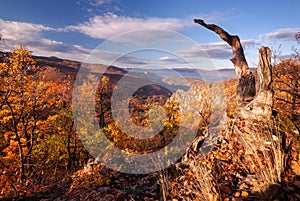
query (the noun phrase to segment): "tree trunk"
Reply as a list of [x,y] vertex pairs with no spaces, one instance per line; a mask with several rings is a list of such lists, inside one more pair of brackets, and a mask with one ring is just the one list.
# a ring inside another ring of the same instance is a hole
[[253,99],[255,95],[255,79],[248,66],[244,53],[239,37],[235,35],[231,35],[219,26],[212,24],[206,24],[203,20],[199,19],[195,19],[194,22],[201,25],[206,28],[213,31],[219,35],[221,39],[228,43],[232,48],[233,54],[233,58],[230,59],[233,64],[234,64],[236,75],[238,79],[237,96],[238,101],[241,102],[245,102],[253,100]]
[[272,116],[273,98],[273,92],[270,87],[271,85],[272,79],[271,52],[269,48],[265,47],[261,47],[259,51],[259,63],[256,80],[248,66],[240,40],[238,36],[232,35],[228,33],[223,29],[216,25],[212,24],[206,24],[203,20],[199,19],[195,19],[194,22],[199,24],[208,29],[213,31],[219,35],[221,39],[228,43],[232,48],[233,52],[233,57],[231,60],[234,65],[236,73],[238,80],[237,92],[237,97],[239,104],[235,112],[235,117],[246,119],[252,119],[261,120],[268,119]]
[[273,98],[274,94],[271,88],[272,78],[271,52],[271,50],[267,47],[262,46],[259,50],[259,63],[257,71],[256,84],[257,82],[256,89],[256,95],[254,99],[249,103],[240,106],[241,109],[240,116],[246,119],[268,120],[271,118],[272,114],[273,102]]

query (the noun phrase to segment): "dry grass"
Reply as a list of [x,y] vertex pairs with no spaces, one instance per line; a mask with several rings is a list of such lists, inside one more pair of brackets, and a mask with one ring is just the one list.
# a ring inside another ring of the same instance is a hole
[[182,171],[183,175],[176,179],[178,182],[173,190],[175,190],[177,195],[176,197],[180,200],[192,201],[193,200],[201,200],[214,201],[218,200],[218,194],[216,189],[214,180],[211,169],[208,168],[208,164],[201,159],[196,156],[188,161],[189,168],[185,169],[178,168]]
[[274,184],[281,182],[281,175],[284,169],[284,156],[283,151],[281,146],[282,142],[281,143],[282,136],[281,136],[277,126],[271,121],[266,122],[262,122],[252,121],[248,120],[248,121],[239,122],[232,127],[232,136],[235,140],[235,145],[239,146],[242,150],[243,156],[237,154],[235,160],[242,169],[249,175],[254,175],[256,179],[263,182],[263,186],[261,186],[261,191]]
[[168,169],[165,169],[163,166],[164,162],[163,164],[162,158],[156,158],[156,160],[155,161],[152,157],[151,159],[153,163],[159,171],[158,171],[155,173],[157,178],[157,182],[160,186],[161,190],[162,198],[163,201],[167,201],[168,199],[169,194],[168,189],[169,188],[168,184],[169,180],[168,173]]
[[163,201],[167,201],[168,195],[168,174],[167,170],[162,170],[157,173],[158,175],[158,183],[159,183],[161,187],[162,197]]
[[[244,176],[239,177],[239,185],[243,183],[247,183],[247,180],[254,178],[256,182],[249,184],[249,193],[253,193],[265,191],[268,187],[281,182],[282,174],[284,170],[284,155],[282,147],[282,138],[278,126],[275,121],[261,122],[250,120],[245,121],[243,120],[230,119],[227,124],[221,144],[204,158],[200,158],[200,156],[190,156],[184,163],[189,167],[179,168],[181,175],[176,180],[176,185],[168,185],[174,189],[169,189],[178,200],[206,200],[210,201],[217,200],[223,197],[221,193],[222,190],[217,188],[222,184],[217,182],[225,182],[225,180],[232,179],[232,175],[242,171]],[[223,163],[218,162],[223,159],[225,152],[227,155],[227,162]],[[253,183],[259,184],[254,187]],[[235,193],[234,188],[231,193]]]

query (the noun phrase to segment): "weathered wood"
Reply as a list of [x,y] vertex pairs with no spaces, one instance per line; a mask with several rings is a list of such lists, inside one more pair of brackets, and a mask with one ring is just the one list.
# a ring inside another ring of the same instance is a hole
[[256,81],[254,76],[251,72],[251,74],[241,76],[238,80],[238,84],[236,93],[238,102],[240,103],[243,102],[248,102],[254,99],[254,98],[256,94],[256,88],[255,83]]
[[261,47],[259,51],[259,64],[256,79],[250,70],[246,60],[242,46],[239,37],[235,35],[231,35],[219,26],[212,24],[206,24],[203,20],[199,19],[195,19],[194,22],[201,25],[206,28],[213,31],[219,35],[221,39],[228,43],[232,48],[233,53],[233,57],[231,60],[234,65],[236,73],[238,80],[237,92],[236,93],[239,104],[235,112],[235,117],[240,117],[246,119],[254,119],[261,120],[268,119],[272,116],[273,98],[273,92],[271,89],[272,75],[271,56],[271,52],[269,48],[265,47]]
[[233,52],[233,58],[231,58],[231,60],[234,65],[237,77],[239,78],[242,76],[247,75],[251,73],[246,60],[242,46],[239,37],[235,35],[231,35],[223,29],[220,27],[214,24],[206,24],[203,20],[199,19],[194,19],[194,22],[201,25],[206,28],[213,31],[219,35],[221,39],[228,43],[232,48]]
[[271,50],[267,47],[261,47],[259,50],[259,63],[257,73],[257,84],[256,89],[257,93],[258,93],[264,90],[271,90],[270,85],[271,87],[272,78],[272,74],[271,55]]
[[272,117],[273,100],[273,92],[271,88],[272,78],[271,54],[270,48],[266,47],[261,47],[259,50],[259,63],[257,71],[256,83],[256,95],[254,99],[250,103],[244,104],[239,105],[236,111],[236,116],[242,117],[244,119],[268,120]]
[[221,39],[228,43],[232,48],[233,53],[233,57],[229,60],[234,64],[236,75],[238,79],[237,96],[238,101],[241,102],[245,102],[253,100],[253,99],[255,95],[255,79],[248,66],[241,43],[239,37],[235,35],[231,35],[223,29],[220,27],[214,24],[207,24],[201,19],[194,19],[194,22],[201,25],[206,28],[213,31],[219,35]]

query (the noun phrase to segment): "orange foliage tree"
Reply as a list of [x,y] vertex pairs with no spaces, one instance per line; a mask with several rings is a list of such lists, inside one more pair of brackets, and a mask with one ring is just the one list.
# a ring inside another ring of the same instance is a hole
[[279,63],[273,68],[273,77],[274,81],[273,85],[275,93],[274,96],[275,100],[274,105],[275,109],[276,109],[293,120],[299,127],[300,118],[300,114],[299,116],[300,110],[300,56],[296,54],[293,58],[283,60]]
[[39,118],[39,112],[44,106],[39,98],[39,90],[42,86],[42,83],[38,83],[38,76],[40,69],[35,65],[35,61],[32,59],[31,54],[23,45],[19,49],[13,50],[9,56],[0,65],[0,81],[1,85],[0,96],[0,129],[4,136],[2,136],[6,143],[7,147],[1,151],[5,153],[4,160],[10,164],[14,164],[14,155],[18,154],[19,159],[18,163],[19,171],[19,175],[22,180],[25,176],[25,165],[30,157],[33,147],[37,132],[37,126]]
[[37,140],[38,144],[34,151],[36,157],[52,171],[56,172],[57,168],[61,168],[69,170],[73,169],[74,170],[83,166],[82,158],[83,159],[87,158],[87,154],[77,135],[76,135],[71,108],[72,78],[60,72],[56,68],[47,67],[43,72],[40,81],[44,82],[47,87],[47,94],[44,98],[47,102],[53,104],[50,111],[48,113],[47,118],[43,118],[40,129],[41,134]]
[[[11,194],[12,188],[16,196],[27,186],[22,185],[29,179],[38,179],[42,175],[46,175],[44,172],[54,167],[61,167],[70,170],[71,166],[78,154],[79,150],[79,140],[75,133],[70,107],[71,93],[71,87],[70,78],[59,77],[53,69],[47,68],[43,69],[37,66],[30,51],[25,46],[21,46],[17,49],[13,50],[5,55],[0,65],[0,152],[0,171],[5,172],[1,177],[0,188],[0,194]],[[31,181],[31,185],[35,185]]]

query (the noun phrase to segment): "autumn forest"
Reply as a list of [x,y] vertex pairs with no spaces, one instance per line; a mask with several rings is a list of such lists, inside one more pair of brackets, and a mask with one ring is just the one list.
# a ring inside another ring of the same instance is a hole
[[[72,94],[77,73],[84,63],[53,57],[42,57],[34,55],[26,46],[22,45],[8,52],[1,52],[0,59],[0,199],[9,200],[160,200],[300,200],[300,142],[299,138],[300,118],[300,60],[299,49],[295,48],[291,51],[293,56],[289,58],[276,58],[274,51],[272,57],[272,82],[271,89],[274,95],[271,119],[256,120],[239,117],[237,90],[240,81],[236,78],[206,84],[203,80],[192,78],[185,78],[189,81],[182,88],[172,92],[165,87],[153,84],[138,89],[129,99],[129,115],[136,126],[145,127],[151,123],[151,108],[160,106],[166,113],[163,129],[155,137],[145,140],[136,139],[122,132],[114,118],[111,106],[111,100],[118,82],[127,73],[126,69],[110,66],[106,69],[97,85],[97,90],[94,98],[96,103],[95,110],[97,122],[106,138],[115,146],[125,151],[128,155],[152,153],[170,144],[179,131],[183,133],[179,140],[183,139],[195,130],[196,135],[190,148],[173,164],[161,170],[146,174],[135,174],[118,171],[104,165],[86,148],[95,144],[98,138],[90,137],[88,128],[79,134],[74,120],[72,102],[78,101],[77,107],[84,108],[85,97],[93,88],[94,75],[82,81],[82,94],[75,100]],[[222,90],[220,86],[224,86],[224,92],[226,96],[224,126],[220,131],[222,135],[214,142],[214,146],[206,156],[200,154],[202,143],[212,122],[221,121],[222,113],[221,106],[212,111],[210,95],[212,89],[217,95]],[[100,161],[109,159],[106,153],[107,147],[93,147],[102,154]],[[130,130],[130,122],[124,118],[122,125]],[[130,77],[130,82],[142,80],[138,75]],[[200,121],[187,124],[197,117]],[[117,108],[122,109],[122,102],[118,102]],[[84,124],[89,125],[91,119],[86,119]],[[169,152],[176,152],[177,147],[173,147]],[[196,110],[199,114],[195,114],[189,111]],[[187,104],[181,107],[179,101]],[[295,39],[295,47],[300,46]],[[196,101],[190,97],[199,97]],[[163,153],[168,157],[172,153]],[[100,63],[98,68],[105,68]],[[294,37],[299,40],[299,34]],[[158,166],[160,161],[154,161]],[[258,73],[254,69],[252,74]]]

